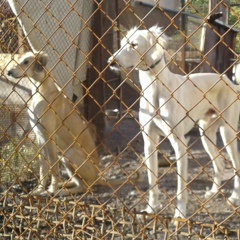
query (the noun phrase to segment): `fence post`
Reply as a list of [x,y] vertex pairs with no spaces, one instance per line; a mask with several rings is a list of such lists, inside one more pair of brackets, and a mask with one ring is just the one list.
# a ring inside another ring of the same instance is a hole
[[[113,52],[113,35],[111,34],[113,30],[112,25],[114,23],[104,16],[104,14],[106,11],[111,19],[114,19],[116,14],[115,11],[115,1],[108,1],[96,6],[97,10],[94,16],[93,24],[92,29],[96,37],[93,40],[93,46],[96,46],[92,53],[92,67],[89,71],[87,82],[88,90],[90,92],[90,96],[87,96],[86,113],[87,119],[93,122],[97,129],[98,136],[101,138],[104,132],[105,124],[104,115],[105,117],[104,108],[105,110],[104,101],[104,94],[105,82],[106,70],[102,76],[102,70],[106,67],[109,56],[109,52]],[[108,72],[108,77],[114,73]],[[100,3],[102,1],[96,1]],[[111,17],[109,14],[111,12]],[[111,11],[108,10],[111,9]]]
[[230,6],[230,0],[224,0],[224,3],[223,3],[218,0],[213,0],[209,1],[209,13],[213,14],[218,12],[222,12],[222,17],[220,19],[223,23],[227,24],[228,23],[229,15],[229,9],[228,9]]

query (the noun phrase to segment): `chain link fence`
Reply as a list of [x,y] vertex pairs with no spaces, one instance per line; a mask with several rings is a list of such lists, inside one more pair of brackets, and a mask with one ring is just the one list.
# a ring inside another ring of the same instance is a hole
[[[125,68],[119,73],[111,71],[107,62],[108,58],[119,49],[121,40],[130,28],[147,29],[155,25],[162,27],[164,33],[169,36],[165,57],[171,71],[182,75],[194,73],[211,72],[218,73],[220,82],[222,74],[226,74],[235,84],[239,84],[239,57],[240,43],[239,39],[240,17],[239,5],[237,1],[215,1],[197,0],[193,1],[115,0],[95,0],[85,1],[63,0],[42,0],[36,1],[16,0],[1,1],[1,7],[0,50],[1,71],[0,84],[0,220],[0,239],[240,239],[240,217],[239,206],[230,205],[228,199],[232,191],[234,177],[239,177],[239,169],[234,169],[226,153],[225,147],[218,136],[216,147],[219,155],[223,157],[226,167],[218,194],[206,200],[204,195],[214,182],[214,176],[212,162],[201,144],[201,137],[195,127],[188,135],[190,139],[187,153],[189,160],[187,189],[189,196],[186,219],[173,218],[176,205],[177,174],[175,153],[167,138],[162,138],[155,146],[158,156],[159,166],[157,184],[161,192],[159,202],[162,206],[155,215],[141,212],[147,205],[149,192],[147,168],[144,162],[143,150],[142,127],[138,118],[140,96],[143,94],[139,83],[137,71],[128,72]],[[26,76],[17,79],[9,75],[9,70],[20,64],[22,55],[27,51],[48,53],[48,62],[45,68],[46,74],[57,86],[58,94],[56,98],[41,93],[41,86]],[[36,117],[32,103],[37,95],[46,102],[48,107],[42,115]],[[58,190],[68,192],[63,197],[51,192],[48,187],[51,183],[49,175],[63,185]],[[52,143],[58,156],[56,163],[47,158],[42,150]],[[74,163],[67,169],[72,159],[68,158],[69,151],[75,145],[80,149],[77,155],[81,162]],[[71,139],[66,148],[62,148],[55,134],[63,128],[67,129],[61,138]],[[85,189],[79,193],[73,193],[73,187],[67,187],[77,177]],[[47,124],[55,121],[49,112],[54,112],[54,116],[62,122],[51,132],[47,130]],[[39,144],[42,132],[46,132],[48,136],[44,143]],[[48,165],[46,175],[41,175],[43,161]],[[58,100],[58,96],[64,96],[60,108],[54,105]],[[62,111],[67,106],[71,106],[68,114],[62,117]],[[95,170],[98,174],[90,183],[85,179],[90,179]],[[101,161],[97,163],[92,159],[96,153]],[[95,146],[90,150],[85,148],[93,141]],[[78,172],[80,168],[87,177],[78,176]],[[33,194],[40,189],[45,194]],[[83,124],[80,134],[76,129]],[[80,146],[75,143],[82,138]],[[239,137],[237,129],[235,141]],[[36,127],[41,130],[36,134]],[[79,123],[73,119],[78,118]]]

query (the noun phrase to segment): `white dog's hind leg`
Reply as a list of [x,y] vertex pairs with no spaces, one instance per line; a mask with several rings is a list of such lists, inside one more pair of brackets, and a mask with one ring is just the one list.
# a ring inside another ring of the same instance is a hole
[[177,204],[174,217],[179,217],[186,218],[186,206],[188,201],[187,184],[187,176],[188,164],[187,147],[188,141],[184,136],[180,137],[176,137],[175,135],[171,134],[168,138],[170,141],[175,151],[177,166],[177,184],[178,182],[177,191]]
[[229,198],[230,203],[236,206],[240,206],[240,175],[239,171],[240,167],[240,163],[239,154],[237,146],[237,140],[236,133],[233,129],[231,124],[231,128],[229,125],[226,124],[220,128],[220,131],[224,145],[229,155],[231,162],[232,160],[232,165],[235,173],[234,180],[234,186],[232,194]]
[[218,151],[217,146],[216,148],[217,140],[217,131],[219,127],[219,121],[215,122],[211,121],[210,117],[208,117],[204,120],[200,120],[199,123],[199,129],[203,146],[206,151],[210,157],[211,158],[214,169],[215,174],[214,175],[213,182],[211,190],[206,191],[205,196],[205,198],[209,198],[218,192],[219,187],[221,186],[221,182],[224,169],[225,166],[223,158]]

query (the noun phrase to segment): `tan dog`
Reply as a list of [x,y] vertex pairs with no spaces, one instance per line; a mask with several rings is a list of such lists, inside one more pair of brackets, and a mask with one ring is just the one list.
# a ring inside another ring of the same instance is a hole
[[[57,87],[53,78],[49,76],[45,68],[47,61],[47,55],[41,52],[35,54],[28,52],[20,58],[20,63],[7,72],[8,76],[16,78],[28,77],[33,83],[32,92],[32,101],[29,108],[30,123],[36,135],[38,144],[40,149],[40,181],[37,188],[31,193],[35,195],[46,195],[47,193],[65,195],[72,193],[80,193],[85,191],[94,184],[108,185],[109,184],[100,179],[99,174],[99,164],[100,160],[92,136],[88,127],[84,120],[66,97]],[[70,178],[67,183],[63,185],[65,189],[58,189],[59,185],[59,159],[62,162]],[[51,175],[51,184],[46,192],[46,187],[48,175]],[[122,183],[124,181],[113,181],[109,183],[113,185]]]

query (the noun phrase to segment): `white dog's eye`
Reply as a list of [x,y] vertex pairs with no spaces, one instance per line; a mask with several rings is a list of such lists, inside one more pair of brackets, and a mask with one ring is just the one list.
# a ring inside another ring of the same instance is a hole
[[24,60],[23,64],[26,65],[29,63],[29,60]]
[[135,42],[131,42],[133,43],[130,43],[131,47],[136,48],[138,45],[139,44]]

